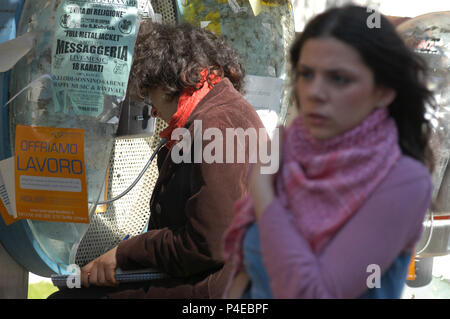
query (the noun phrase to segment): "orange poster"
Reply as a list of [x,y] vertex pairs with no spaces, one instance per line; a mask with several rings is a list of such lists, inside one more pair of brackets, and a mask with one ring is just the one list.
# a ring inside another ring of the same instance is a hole
[[415,253],[413,253],[408,269],[407,280],[415,280]]
[[82,223],[89,223],[87,193],[84,158],[84,133],[83,129],[65,128],[35,127],[18,125],[16,129],[15,148],[15,172],[16,210],[18,219],[28,219],[50,221]]
[[17,220],[18,219],[16,219],[8,213],[8,212],[2,201],[0,199],[0,214],[3,219],[4,222],[7,226],[11,224]]

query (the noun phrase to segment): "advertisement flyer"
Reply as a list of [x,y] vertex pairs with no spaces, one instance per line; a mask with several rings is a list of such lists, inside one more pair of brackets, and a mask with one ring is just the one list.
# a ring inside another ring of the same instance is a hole
[[1,200],[0,202],[0,215],[3,219],[3,221],[7,226],[11,224],[17,220],[12,216],[10,215],[5,206],[3,202]]
[[16,130],[14,169],[15,175],[15,192],[17,216],[20,219],[26,219],[81,223],[89,223],[85,164],[84,159],[84,133],[83,129],[39,127],[17,125]]
[[137,17],[137,0],[66,0],[59,5],[56,16],[55,31],[52,49],[52,75],[55,81],[56,112],[60,112],[97,117],[103,111],[104,95],[119,97],[125,97],[134,46],[138,30]]
[[6,225],[8,225],[16,221],[17,217],[15,201],[14,172],[14,159],[15,158],[11,157],[0,161],[0,195],[1,199],[0,204],[0,212]]

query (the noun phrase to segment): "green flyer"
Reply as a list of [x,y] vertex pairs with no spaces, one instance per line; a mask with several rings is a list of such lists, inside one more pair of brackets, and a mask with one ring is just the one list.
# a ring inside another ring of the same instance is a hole
[[63,97],[57,101],[56,111],[68,113],[72,110],[76,115],[97,116],[103,112],[104,95],[114,96],[120,98],[125,96],[126,92],[134,45],[138,30],[137,17],[137,0],[67,0],[62,2],[58,8],[56,16],[54,40],[52,50],[52,75],[55,81],[56,96]]

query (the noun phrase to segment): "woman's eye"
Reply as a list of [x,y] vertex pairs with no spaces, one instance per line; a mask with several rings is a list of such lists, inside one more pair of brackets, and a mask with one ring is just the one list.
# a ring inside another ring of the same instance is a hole
[[345,76],[344,76],[337,74],[332,74],[334,75],[330,75],[330,80],[334,83],[338,85],[345,85],[351,82],[351,79]]
[[304,79],[312,79],[313,77],[313,72],[304,70],[300,71],[297,71],[296,75],[297,77],[297,79],[303,78]]

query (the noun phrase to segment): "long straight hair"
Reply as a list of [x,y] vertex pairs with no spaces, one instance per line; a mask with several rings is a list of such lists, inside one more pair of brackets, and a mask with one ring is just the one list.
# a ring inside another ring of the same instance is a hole
[[[307,24],[303,32],[294,42],[290,50],[290,60],[293,74],[294,74],[303,46],[308,39],[315,38],[333,38],[341,41],[354,48],[360,55],[365,63],[373,72],[376,85],[392,88],[396,91],[396,99],[388,106],[390,115],[395,120],[399,134],[399,144],[403,154],[413,157],[426,165],[431,172],[433,168],[433,156],[429,143],[431,132],[431,125],[425,117],[427,103],[433,106],[433,97],[432,92],[428,90],[424,81],[427,69],[426,64],[420,57],[407,47],[396,31],[394,27],[382,14],[379,27],[368,28],[368,22],[372,13],[367,8],[353,5],[348,5],[343,7],[330,9],[318,15]],[[296,81],[295,77],[291,78]]]

